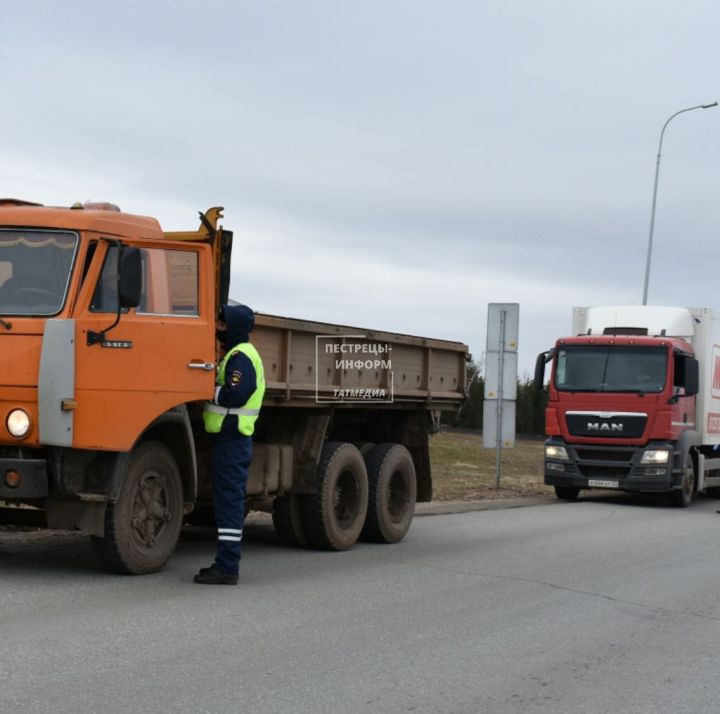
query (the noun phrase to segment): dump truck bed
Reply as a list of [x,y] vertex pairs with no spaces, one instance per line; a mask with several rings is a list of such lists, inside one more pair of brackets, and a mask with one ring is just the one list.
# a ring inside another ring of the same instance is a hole
[[265,401],[267,405],[322,406],[332,402],[340,406],[361,403],[385,403],[399,405],[414,403],[435,409],[453,409],[463,400],[465,392],[465,375],[468,347],[461,343],[340,325],[310,321],[258,313],[252,339],[264,362],[267,388]]

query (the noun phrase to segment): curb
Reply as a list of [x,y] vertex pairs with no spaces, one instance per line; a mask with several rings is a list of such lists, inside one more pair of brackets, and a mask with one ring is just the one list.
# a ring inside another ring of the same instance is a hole
[[420,503],[416,504],[415,515],[422,516],[443,515],[490,510],[496,510],[525,507],[557,503],[557,499],[552,496],[528,496],[526,497],[490,499],[466,501],[455,501]]

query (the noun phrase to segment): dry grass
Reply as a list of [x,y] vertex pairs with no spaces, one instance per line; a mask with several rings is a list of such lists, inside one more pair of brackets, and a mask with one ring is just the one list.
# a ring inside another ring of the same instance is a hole
[[518,439],[515,449],[502,449],[500,488],[496,488],[496,450],[483,448],[482,433],[469,431],[446,431],[430,436],[430,455],[433,477],[433,500],[439,501],[504,498],[552,493],[552,488],[543,485],[543,439]]

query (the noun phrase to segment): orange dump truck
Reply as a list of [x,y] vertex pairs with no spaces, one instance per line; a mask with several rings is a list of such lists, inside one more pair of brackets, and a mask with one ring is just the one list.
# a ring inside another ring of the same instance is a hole
[[[212,395],[218,352],[214,325],[219,303],[227,301],[232,233],[218,226],[222,208],[202,213],[199,231],[166,234],[155,219],[126,214],[109,204],[88,204],[59,208],[0,198],[0,524],[11,522],[21,505],[33,507],[49,528],[79,529],[90,534],[100,560],[118,572],[139,574],[158,570],[172,554],[183,522],[209,507],[208,447],[201,422],[203,401]],[[252,338],[264,361],[268,388],[256,432],[248,489],[249,506],[272,511],[276,530],[282,542],[338,550],[349,548],[359,537],[384,542],[400,541],[410,526],[416,501],[430,501],[432,491],[427,435],[437,426],[440,410],[456,409],[464,396],[467,347],[463,344],[258,314]]]

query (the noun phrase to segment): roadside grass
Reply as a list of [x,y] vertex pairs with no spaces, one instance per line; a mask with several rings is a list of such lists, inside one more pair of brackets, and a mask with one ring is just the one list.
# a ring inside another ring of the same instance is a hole
[[501,475],[500,488],[496,488],[496,450],[483,448],[482,433],[468,430],[449,430],[430,436],[430,457],[433,476],[433,501],[440,501],[506,498],[535,495],[552,495],[553,489],[543,484],[543,450],[544,440],[540,438],[518,438],[515,448],[501,450]]

